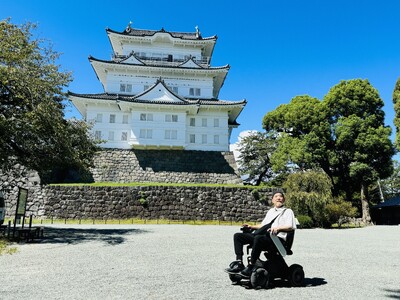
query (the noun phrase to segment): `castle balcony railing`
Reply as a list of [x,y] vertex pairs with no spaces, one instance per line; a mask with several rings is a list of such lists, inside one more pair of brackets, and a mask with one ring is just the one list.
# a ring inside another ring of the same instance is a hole
[[[137,53],[136,56],[139,59],[143,61],[148,62],[159,65],[167,65],[169,66],[174,65],[178,65],[183,62],[184,62],[190,58],[190,56],[178,57],[174,57],[173,55],[169,55],[154,53],[150,54],[144,53]],[[201,65],[209,66],[210,58],[212,57],[203,56],[199,59],[193,56],[192,58],[195,62]],[[127,55],[120,55],[112,53],[112,58],[115,62],[128,57]]]

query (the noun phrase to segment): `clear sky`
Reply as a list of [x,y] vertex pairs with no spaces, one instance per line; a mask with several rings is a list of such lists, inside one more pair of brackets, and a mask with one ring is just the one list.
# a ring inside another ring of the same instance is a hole
[[[94,1],[0,0],[0,19],[10,17],[13,23],[20,24],[29,21],[40,25],[36,32],[39,36],[50,40],[57,52],[63,53],[59,62],[63,70],[72,71],[74,80],[68,90],[79,93],[99,93],[104,91],[88,60],[89,55],[102,59],[110,59],[112,50],[104,28],[122,31],[131,20],[134,28],[160,30],[194,32],[197,24],[204,37],[217,35],[218,39],[213,55],[212,66],[230,64],[231,68],[219,95],[221,100],[236,100],[247,99],[248,103],[237,121],[242,125],[232,133],[231,143],[235,143],[240,132],[247,130],[262,130],[261,122],[264,115],[281,104],[289,102],[294,96],[307,94],[322,99],[331,87],[343,80],[358,78],[368,79],[379,92],[385,103],[386,124],[393,127],[394,111],[392,101],[392,94],[396,80],[400,77],[400,0],[300,0],[272,1],[268,0],[232,1],[205,0],[201,1],[134,1]],[[76,109],[69,107],[66,116],[77,115]]]

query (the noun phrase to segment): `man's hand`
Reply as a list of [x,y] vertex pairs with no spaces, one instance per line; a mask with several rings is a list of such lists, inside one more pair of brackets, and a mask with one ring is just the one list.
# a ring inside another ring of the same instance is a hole
[[273,235],[277,235],[279,232],[279,227],[272,227],[269,229],[267,230],[273,234]]

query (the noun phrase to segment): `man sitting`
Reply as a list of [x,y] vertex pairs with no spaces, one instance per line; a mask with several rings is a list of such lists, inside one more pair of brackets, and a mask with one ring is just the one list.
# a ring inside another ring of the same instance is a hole
[[[276,235],[282,240],[283,244],[285,243],[288,231],[296,230],[295,216],[292,210],[284,207],[285,199],[283,192],[275,192],[272,196],[272,201],[273,207],[269,209],[263,221],[257,225],[253,225],[243,224],[243,232],[235,233],[234,236],[234,249],[236,256],[236,261],[230,264],[230,267],[225,270],[229,273],[239,273],[244,277],[250,277],[255,265],[255,264],[263,250],[268,252],[275,251],[275,246],[271,238],[269,233]],[[252,245],[251,257],[249,265],[245,268],[243,262],[243,246],[248,244]],[[264,233],[258,235],[257,230],[263,227]],[[270,227],[266,230],[264,230],[266,227]],[[255,232],[249,232],[253,230],[256,230]]]

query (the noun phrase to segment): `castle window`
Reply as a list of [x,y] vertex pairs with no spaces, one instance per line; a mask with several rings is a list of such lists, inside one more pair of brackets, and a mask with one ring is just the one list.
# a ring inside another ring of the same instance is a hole
[[127,84],[124,83],[120,84],[120,92],[127,93],[131,93],[132,91],[132,84]]
[[128,120],[129,116],[125,114],[124,113],[122,123],[124,124],[128,124]]
[[140,120],[143,121],[153,121],[153,114],[147,113],[141,113],[140,116]]
[[214,121],[214,127],[219,127],[219,119],[215,118]]
[[202,144],[206,144],[207,142],[207,135],[206,134],[202,134]]
[[140,129],[140,136],[138,137],[145,139],[152,139],[152,129]]
[[174,115],[169,114],[165,115],[165,122],[178,122],[178,115]]
[[177,130],[165,130],[165,139],[171,139],[176,140],[177,138]]
[[103,115],[101,114],[97,114],[96,117],[96,123],[102,123],[102,119]]
[[191,127],[195,127],[195,118],[190,118],[190,125]]
[[189,137],[189,142],[191,143],[195,143],[196,142],[195,138],[195,134],[190,134]]
[[207,127],[207,119],[206,118],[202,118],[202,127]]
[[178,87],[176,86],[172,86],[168,85],[168,87],[173,93],[178,94]]
[[189,95],[192,96],[199,96],[201,95],[200,88],[190,88],[189,91]]
[[115,123],[116,119],[116,115],[114,114],[110,114],[109,123]]
[[114,139],[114,131],[110,131],[108,136],[108,140],[113,141]]
[[214,144],[219,144],[219,135],[214,135]]
[[102,135],[101,131],[95,131],[95,139],[97,140],[101,140],[101,135]]
[[123,133],[122,131],[121,137],[122,142],[123,141],[127,141],[128,135],[128,133],[124,131]]

